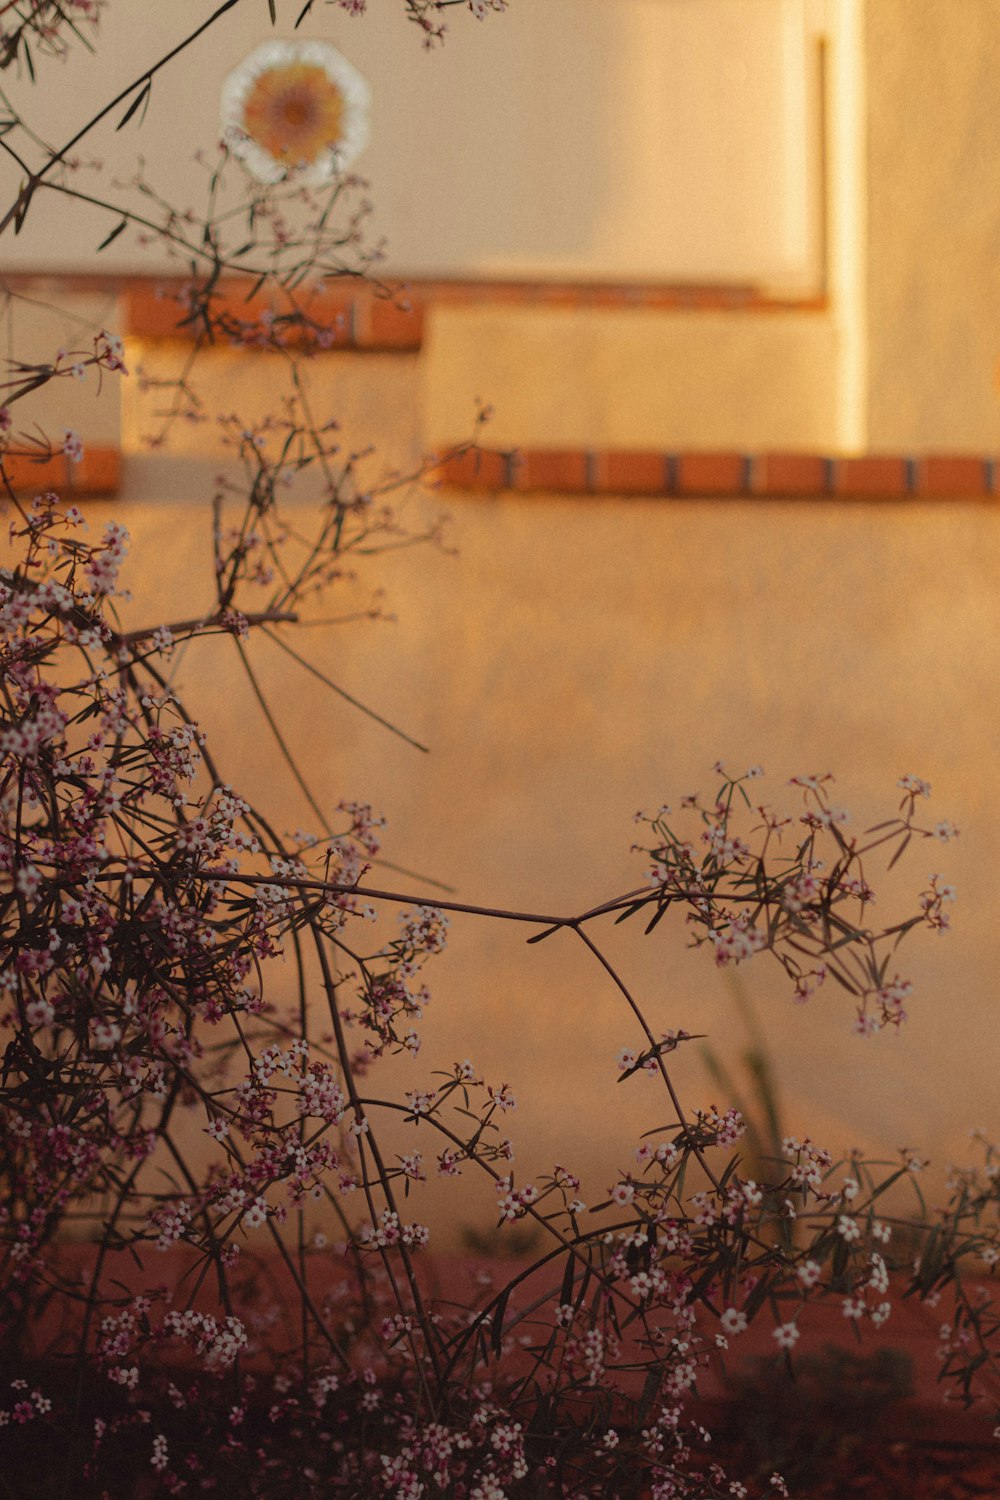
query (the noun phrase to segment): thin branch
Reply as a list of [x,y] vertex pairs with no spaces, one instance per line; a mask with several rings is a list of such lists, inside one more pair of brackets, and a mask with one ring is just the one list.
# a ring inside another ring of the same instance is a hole
[[198,27],[104,106],[61,147],[53,151],[46,162],[32,174],[0,222],[0,236],[11,223],[22,218],[35,191],[56,164],[64,159],[99,123],[115,110],[137,90],[150,85],[155,75],[185,50],[224,15],[235,8],[243,0],[223,0],[222,4]]
[[417,740],[340,687],[299,653],[263,624],[262,633],[270,639],[301,666],[331,690],[375,722],[423,753],[429,753],[428,747]]

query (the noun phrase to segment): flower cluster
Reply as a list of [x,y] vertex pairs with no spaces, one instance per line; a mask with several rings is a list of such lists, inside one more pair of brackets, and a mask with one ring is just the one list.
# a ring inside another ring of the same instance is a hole
[[934,874],[919,899],[921,913],[881,927],[871,924],[876,895],[866,872],[876,856],[890,868],[913,838],[951,838],[958,831],[944,822],[928,828],[917,820],[917,802],[931,795],[929,784],[909,774],[899,780],[904,796],[897,816],[858,835],[849,833],[850,815],[831,801],[831,774],[794,777],[791,783],[801,789],[805,806],[797,821],[751,798],[748,786],[763,774],[758,766],[741,776],[730,776],[717,764],[721,784],[712,801],[686,796],[681,811],[701,832],[686,838],[676,829],[668,806],[651,815],[637,814],[637,821],[647,825],[651,842],[634,846],[650,860],[648,878],[654,894],[622,904],[624,916],[653,909],[650,926],[673,905],[685,905],[693,944],[711,943],[718,965],[740,964],[766,949],[778,961],[792,984],[795,1001],[806,1002],[829,976],[855,999],[855,1028],[865,1035],[902,1022],[911,984],[897,975],[887,978],[887,963],[902,934],[922,921],[939,932],[948,931],[954,888]]
[[[778,1360],[795,1355],[819,1303],[860,1336],[878,1337],[901,1293],[941,1303],[940,1372],[969,1400],[997,1358],[1000,1318],[989,1290],[964,1275],[969,1260],[992,1277],[1000,1263],[1000,1151],[982,1136],[983,1166],[951,1174],[948,1204],[929,1219],[920,1202],[921,1157],[906,1147],[888,1167],[776,1130],[769,1154],[756,1149],[750,1110],[682,1098],[673,1055],[695,1039],[687,1029],[657,1030],[597,941],[601,921],[682,915],[692,940],[726,969],[771,953],[799,1002],[844,989],[864,1036],[903,1023],[912,985],[895,969],[895,947],[913,930],[947,931],[954,888],[936,872],[903,918],[873,926],[875,864],[892,865],[912,840],[951,841],[954,825],[920,819],[929,784],[905,774],[897,816],[857,835],[827,775],[795,777],[796,814],[779,814],[749,793],[762,771],[719,775],[718,792],[644,818],[645,885],[588,911],[552,919],[375,887],[384,820],[354,795],[328,806],[315,796],[266,704],[263,712],[314,814],[314,827],[280,834],[264,807],[228,784],[176,672],[185,646],[216,635],[262,700],[251,657],[261,640],[367,713],[288,639],[379,545],[410,541],[385,503],[398,478],[376,487],[301,402],[256,425],[224,411],[217,424],[234,466],[215,488],[208,596],[198,617],[124,628],[130,537],[114,520],[92,535],[80,510],[49,493],[24,501],[10,481],[14,457],[84,456],[78,433],[40,442],[11,413],[49,381],[128,373],[121,341],[102,329],[88,348],[11,366],[0,410],[0,474],[11,497],[10,550],[0,577],[0,1336],[12,1378],[0,1409],[10,1493],[325,1495],[503,1500],[522,1494],[698,1500],[789,1495],[779,1473],[738,1480],[713,1459],[694,1404],[704,1380],[757,1321]],[[108,239],[132,226],[184,263],[177,312],[196,345],[157,443],[176,419],[207,420],[192,375],[202,347],[220,340],[298,360],[337,343],[341,330],[322,314],[325,279],[343,272],[364,212],[335,227],[331,214],[345,183],[319,195],[298,169],[336,167],[338,142],[357,145],[340,114],[357,82],[329,57],[298,45],[271,50],[238,95],[237,154],[278,157],[282,182],[246,187],[242,211],[177,212],[139,175],[142,214],[126,209]],[[483,1076],[469,1056],[427,1076],[418,1061],[434,963],[458,913],[533,925],[532,942],[560,932],[585,946],[628,1009],[617,1082],[656,1094],[650,1126],[596,1184],[560,1161],[540,1172],[515,1151],[519,1079]],[[0,68],[96,23],[101,0],[22,0],[0,40]],[[470,1283],[431,1256],[435,1192],[451,1199],[453,1220],[489,1224]],[[404,0],[428,45],[442,38],[450,6],[482,19],[506,0]],[[252,276],[260,295],[238,316],[219,284],[233,270]],[[302,477],[320,479],[317,507],[288,503]],[[225,164],[210,174],[210,201],[223,194]],[[36,182],[12,210],[21,222]]]
[[106,0],[23,0],[15,7],[7,7],[11,14],[4,16],[3,28],[0,32],[0,70],[22,62],[29,68],[31,48],[35,47],[43,54],[59,58],[66,56],[73,41],[82,37],[85,41],[96,29]]

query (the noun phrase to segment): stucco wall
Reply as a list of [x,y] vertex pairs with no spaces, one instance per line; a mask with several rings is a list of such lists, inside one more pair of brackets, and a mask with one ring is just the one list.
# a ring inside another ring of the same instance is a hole
[[[965,1153],[968,1126],[997,1127],[993,870],[998,821],[993,783],[1000,677],[1000,560],[992,505],[593,501],[447,495],[458,553],[398,553],[363,571],[355,598],[383,580],[400,624],[309,632],[307,649],[321,668],[432,747],[426,756],[385,735],[262,646],[256,661],[277,714],[307,751],[306,769],[324,803],[361,795],[389,815],[388,857],[446,882],[468,899],[562,912],[590,904],[634,882],[632,813],[711,785],[710,763],[763,764],[771,775],[761,791],[782,805],[790,774],[833,769],[857,828],[889,813],[900,774],[912,770],[934,783],[932,810],[962,826],[958,846],[917,845],[893,885],[919,891],[931,870],[944,870],[961,892],[952,938],[915,937],[901,965],[918,985],[905,1032],[863,1043],[851,1034],[848,1002],[831,989],[797,1009],[764,955],[744,970],[778,1054],[789,1128],[810,1131],[829,1145],[922,1146],[941,1164]],[[1000,7],[995,0],[872,0],[869,5],[871,445],[985,449],[995,439],[996,81]],[[412,1079],[468,1055],[492,1078],[510,1081],[522,1102],[510,1131],[524,1145],[524,1168],[579,1164],[594,1200],[628,1158],[637,1132],[666,1118],[647,1078],[616,1086],[614,1057],[636,1032],[606,979],[568,937],[526,949],[523,932],[470,919],[455,924],[451,951],[433,966],[426,1057],[396,1069]],[[516,442],[640,442],[640,402],[627,386],[630,324],[611,363],[586,344],[544,342],[524,384],[491,389],[491,375],[516,370],[514,346],[452,316],[449,349],[421,409],[415,363],[359,364],[334,356],[323,398],[331,414],[346,412],[345,443],[374,441],[398,467],[425,441],[464,434],[470,396],[500,399],[499,433]],[[191,428],[180,467],[138,456],[143,413],[128,405],[126,492],[114,511],[132,528],[135,623],[196,608],[206,599],[208,500],[218,459],[210,429]],[[232,780],[272,804],[280,828],[311,822],[263,727],[227,641],[188,651],[177,668]],[[704,1031],[732,1053],[740,1042],[725,978],[667,922],[648,940],[626,925],[609,935],[610,950],[647,1002],[654,1026]],[[669,417],[685,441],[788,442],[763,419],[784,390],[787,421],[801,432],[821,376],[782,357],[777,324],[761,328],[761,345],[736,351],[726,398]],[[247,408],[278,393],[271,366],[252,372],[219,355],[213,394],[221,406]],[[692,1053],[677,1064],[689,1098],[719,1100]],[[559,362],[594,361],[574,398]],[[427,501],[404,495],[405,513],[418,520]],[[675,397],[667,367],[661,416]],[[492,1203],[484,1191],[479,1224],[489,1223]],[[878,913],[898,910],[890,886]],[[473,353],[485,357],[473,389]]]
[[706,312],[437,308],[429,321],[423,385],[423,426],[432,447],[465,438],[476,396],[489,401],[495,412],[487,437],[493,445],[612,447],[745,448],[833,451],[841,445],[838,421],[840,336],[833,316],[820,312],[710,313]]
[[88,444],[119,446],[122,378],[86,368],[78,379],[69,372],[77,357],[93,355],[95,334],[119,328],[117,297],[112,293],[67,292],[57,283],[39,282],[26,293],[11,297],[0,289],[0,366],[5,393],[31,380],[31,369],[25,374],[18,366],[35,367],[58,361],[65,373],[14,406],[15,432],[41,428],[58,447],[67,428],[85,435]]
[[[995,83],[1000,57],[1000,0],[869,0],[863,7],[865,99],[844,96],[837,59],[845,41],[835,25],[831,34],[830,121],[842,133],[845,108],[861,109],[867,141],[861,264],[865,330],[846,339],[844,317],[849,291],[835,279],[830,314],[756,319],[650,314],[633,330],[628,316],[521,313],[503,317],[444,309],[433,320],[425,415],[429,442],[463,435],[471,395],[495,401],[504,441],[669,442],[822,445],[845,431],[845,403],[865,370],[868,390],[851,442],[879,449],[990,451],[1000,441],[1000,286],[1000,118]],[[126,176],[140,147],[169,196],[198,200],[204,188],[186,153],[214,136],[214,86],[172,93],[165,80],[154,92],[147,135],[110,132],[94,149],[116,151],[107,168]],[[39,197],[21,237],[0,244],[0,266],[94,268],[93,247],[108,227],[83,206],[73,208],[74,234],[64,233],[52,201]],[[124,83],[133,55],[148,55],[204,12],[197,0],[185,0],[176,8],[124,9],[107,18],[122,34],[99,65],[107,82]],[[53,84],[44,95],[46,133],[56,137],[83,119],[92,96],[88,58],[79,52],[51,72]],[[389,140],[376,136],[377,231],[407,235],[412,174],[396,182]],[[405,21],[397,38],[383,18],[374,32],[349,32],[389,67],[387,90],[395,101],[406,95],[393,70],[440,61],[414,55]],[[257,39],[257,30],[229,18],[198,47],[200,77],[216,80]],[[850,184],[837,178],[837,139],[831,141],[831,249],[850,210]],[[138,270],[157,263],[124,236],[105,252]],[[504,47],[504,16],[470,32],[465,48],[491,40]],[[706,161],[691,165],[695,178],[712,168],[714,146],[706,140]],[[456,231],[445,216],[434,233],[451,244]],[[91,192],[99,179],[85,168],[74,180]],[[708,259],[686,265],[687,274],[713,274]],[[92,442],[104,438],[104,417],[89,431]],[[180,119],[191,140],[182,143],[174,127]]]
[[[124,106],[86,138],[71,186],[159,216],[154,202],[110,185],[131,179],[142,156],[146,181],[176,210],[203,210],[209,170],[194,161],[197,152],[214,159],[219,136],[219,92],[225,75],[262,41],[295,35],[331,41],[366,75],[373,92],[371,143],[357,163],[376,205],[370,237],[387,237],[392,272],[431,275],[623,277],[809,283],[815,274],[813,46],[805,27],[803,0],[589,0],[546,0],[478,25],[469,15],[450,14],[448,45],[429,54],[400,2],[372,4],[363,18],[351,18],[340,6],[317,5],[296,33],[297,0],[277,0],[278,26],[269,25],[266,5],[253,0],[225,16],[155,80],[144,121],[115,132]],[[130,0],[106,9],[96,55],[77,45],[63,64],[41,61],[42,83],[33,94],[27,77],[5,84],[45,140],[66,141],[101,104],[202,23],[213,8],[203,0]],[[63,208],[42,192],[32,207],[20,238],[2,243],[0,264],[25,268],[86,266],[114,221],[79,204],[74,237],[52,232]],[[141,271],[164,261],[129,230],[103,253],[107,265]],[[17,170],[0,160],[2,197],[18,190]],[[34,163],[37,149],[18,136],[18,144]]]
[[871,446],[878,448],[913,447],[995,450],[1000,440],[1000,407],[997,378],[1000,355],[1000,95],[1000,3],[996,0],[869,0],[865,11],[868,79],[868,306]]
[[[833,769],[857,830],[894,809],[898,775],[912,770],[933,782],[932,812],[962,826],[957,845],[919,844],[883,890],[877,917],[887,919],[939,869],[961,892],[953,937],[911,939],[900,966],[917,984],[907,1028],[864,1042],[852,1034],[848,999],[831,987],[800,1009],[766,955],[739,971],[775,1050],[789,1129],[809,1130],[832,1148],[923,1146],[939,1166],[966,1153],[969,1126],[996,1126],[993,868],[998,825],[992,771],[999,681],[1000,579],[993,508],[979,505],[588,501],[450,496],[457,555],[398,553],[376,564],[400,624],[308,632],[304,650],[340,683],[431,747],[424,756],[363,719],[262,642],[254,661],[291,740],[304,746],[306,771],[325,807],[345,795],[366,797],[389,815],[388,858],[448,883],[466,900],[560,913],[584,908],[635,883],[632,813],[712,785],[711,762],[766,766],[762,796],[794,811],[789,775]],[[427,971],[434,992],[420,1060],[387,1067],[401,1087],[468,1055],[491,1079],[511,1082],[522,1104],[510,1123],[523,1171],[560,1161],[583,1169],[592,1202],[628,1160],[638,1132],[669,1117],[647,1077],[617,1087],[614,1057],[637,1031],[607,978],[568,935],[528,949],[524,932],[469,917],[455,922],[450,950]],[[280,828],[311,826],[311,816],[283,770],[227,641],[189,650],[178,671],[232,781],[266,799]],[[644,939],[635,925],[607,931],[609,950],[646,1004],[654,1027],[704,1031],[730,1060],[742,1043],[727,979],[703,952],[688,953],[678,919]],[[116,507],[135,533],[131,575],[144,619],[202,600],[207,519],[190,486],[181,499],[139,500]],[[676,1065],[687,1099],[700,1104],[720,1099],[693,1050]],[[448,1185],[433,1187],[439,1220],[450,1222]],[[493,1206],[485,1189],[471,1220],[488,1226]],[[378,872],[405,890],[434,894],[424,883]]]

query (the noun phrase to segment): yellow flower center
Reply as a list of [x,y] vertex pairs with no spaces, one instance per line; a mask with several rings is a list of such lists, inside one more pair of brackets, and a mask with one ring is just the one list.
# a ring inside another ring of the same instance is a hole
[[259,75],[249,93],[244,107],[243,128],[270,155],[293,165],[313,163],[325,150],[338,144],[342,131],[344,102],[340,91],[321,67],[308,64],[294,64],[270,69]]

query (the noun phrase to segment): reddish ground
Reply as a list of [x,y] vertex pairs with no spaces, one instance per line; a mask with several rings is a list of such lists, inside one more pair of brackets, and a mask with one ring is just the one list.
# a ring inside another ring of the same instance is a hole
[[[804,1335],[791,1380],[784,1360],[776,1354],[770,1323],[759,1318],[741,1338],[731,1340],[726,1369],[717,1364],[700,1382],[699,1416],[714,1437],[709,1453],[734,1476],[765,1481],[776,1469],[785,1475],[794,1500],[836,1500],[856,1494],[866,1500],[965,1500],[976,1495],[1000,1498],[1000,1440],[993,1439],[992,1401],[982,1400],[970,1409],[943,1399],[944,1389],[938,1382],[938,1331],[944,1312],[910,1299],[898,1302],[886,1328],[877,1336],[868,1328],[860,1341],[837,1307],[808,1308],[800,1319]],[[458,1297],[488,1270],[500,1286],[517,1270],[516,1264],[480,1261],[428,1265],[428,1282],[439,1281]],[[176,1277],[182,1265],[176,1254],[150,1258],[165,1281]],[[88,1262],[93,1253],[78,1247],[67,1253],[67,1262]],[[42,1347],[49,1311],[37,1329]],[[1000,1392],[986,1388],[980,1394],[1000,1401]],[[341,1273],[332,1259],[327,1269],[331,1278]],[[127,1279],[125,1272],[116,1262],[115,1273]]]

